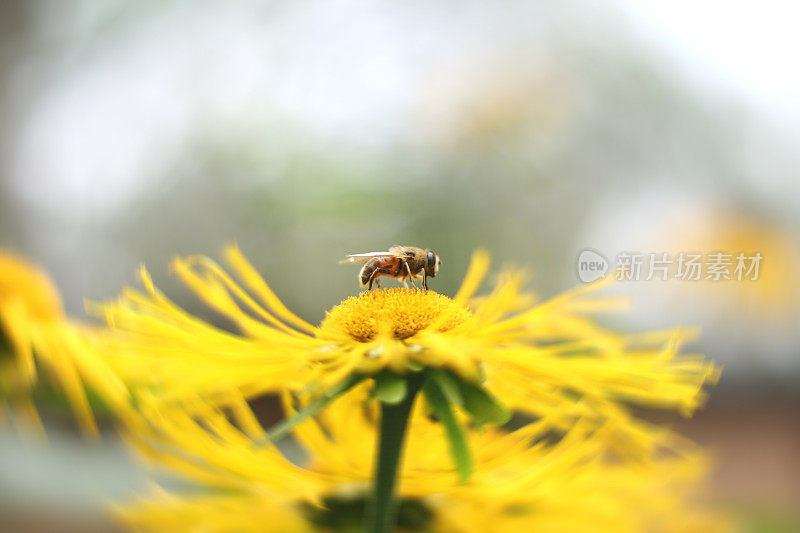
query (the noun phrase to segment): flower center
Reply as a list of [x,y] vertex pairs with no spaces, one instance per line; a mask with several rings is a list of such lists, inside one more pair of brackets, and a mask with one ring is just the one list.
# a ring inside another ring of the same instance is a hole
[[447,331],[465,322],[472,315],[467,308],[446,296],[430,291],[400,288],[364,292],[357,296],[349,297],[329,311],[322,322],[320,336],[333,338],[346,334],[359,341],[366,342],[382,332],[392,332],[395,338],[405,339],[432,325],[437,318],[442,317],[442,323],[438,325],[437,331]]

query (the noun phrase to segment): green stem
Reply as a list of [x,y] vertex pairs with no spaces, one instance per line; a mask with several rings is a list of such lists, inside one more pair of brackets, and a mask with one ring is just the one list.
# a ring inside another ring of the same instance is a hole
[[381,417],[378,441],[378,451],[375,468],[373,490],[367,511],[367,533],[391,533],[395,526],[397,506],[395,495],[399,467],[410,413],[422,381],[422,374],[409,374],[406,397],[397,404],[381,403]]

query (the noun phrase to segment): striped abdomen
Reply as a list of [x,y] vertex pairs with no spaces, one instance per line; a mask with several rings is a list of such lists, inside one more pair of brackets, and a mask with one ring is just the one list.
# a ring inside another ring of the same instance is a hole
[[367,262],[362,268],[360,274],[360,281],[362,286],[366,286],[369,282],[371,278],[383,275],[395,277],[401,274],[402,262],[399,258],[391,257],[376,257]]

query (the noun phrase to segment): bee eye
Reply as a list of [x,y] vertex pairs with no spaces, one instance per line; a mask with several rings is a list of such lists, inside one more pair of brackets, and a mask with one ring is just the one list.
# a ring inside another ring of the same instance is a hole
[[436,256],[434,252],[430,251],[429,251],[427,255],[427,265],[429,268],[433,268],[435,266],[436,262]]

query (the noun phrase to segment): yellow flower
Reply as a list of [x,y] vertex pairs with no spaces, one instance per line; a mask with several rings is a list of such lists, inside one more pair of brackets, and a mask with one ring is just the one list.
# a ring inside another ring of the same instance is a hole
[[169,403],[196,396],[217,405],[226,405],[233,390],[247,398],[284,391],[330,399],[356,382],[341,385],[349,376],[374,377],[405,374],[419,369],[439,369],[500,399],[505,407],[537,417],[551,417],[556,412],[565,428],[578,416],[600,424],[615,420],[620,447],[643,450],[649,445],[624,407],[629,403],[679,410],[687,417],[705,400],[704,385],[717,379],[718,369],[698,355],[678,353],[692,332],[680,330],[624,335],[600,327],[587,315],[621,306],[619,300],[595,296],[599,285],[585,286],[542,303],[522,291],[523,276],[515,272],[500,277],[494,289],[484,297],[473,297],[489,269],[488,254],[476,251],[458,293],[452,298],[432,292],[403,289],[378,290],[349,298],[329,311],[318,328],[290,312],[235,246],[223,253],[237,281],[207,257],[177,258],[172,265],[174,272],[202,301],[236,327],[236,333],[228,332],[184,311],[155,288],[145,270],[141,271],[145,292],[127,288],[119,300],[100,307],[116,337],[108,361],[139,392]]
[[446,332],[466,322],[471,316],[470,311],[463,305],[445,296],[431,291],[413,290],[395,288],[381,291],[370,291],[348,298],[330,311],[321,325],[318,336],[345,343],[353,339],[362,342],[369,342],[383,333],[388,334],[394,339],[404,340],[414,336],[420,331],[430,328],[438,317],[446,317],[433,329],[437,332]]
[[120,407],[126,404],[127,394],[124,385],[101,361],[97,349],[97,337],[95,332],[69,321],[65,316],[59,293],[46,275],[38,268],[19,257],[0,250],[0,352],[7,351],[3,349],[4,339],[13,358],[0,356],[0,417],[7,411],[14,411],[21,423],[32,424],[41,430],[41,423],[31,399],[32,390],[42,375],[58,385],[66,395],[81,427],[90,434],[97,434],[97,429],[84,388],[84,383],[100,393],[112,406]]
[[[800,248],[797,234],[788,232],[779,225],[737,210],[733,211],[713,205],[702,205],[699,209],[682,211],[679,216],[670,216],[654,237],[654,244],[675,257],[693,252],[705,254],[702,276],[707,276],[710,254],[723,253],[722,266],[727,276],[716,282],[712,278],[697,280],[687,284],[674,279],[668,288],[685,301],[693,294],[702,296],[695,299],[710,307],[713,312],[724,315],[730,312],[729,320],[742,320],[745,326],[751,326],[753,321],[794,328],[800,315]],[[744,269],[737,274],[740,253],[745,256]],[[763,258],[756,269],[751,258],[758,254]],[[724,282],[728,276],[731,282]]]
[[[476,457],[475,474],[468,483],[459,483],[446,466],[447,444],[438,425],[429,420],[421,403],[416,404],[400,482],[399,531],[425,531],[455,533],[504,533],[512,531],[715,531],[725,526],[720,518],[691,505],[696,483],[706,469],[704,458],[686,442],[667,432],[657,437],[659,453],[636,465],[621,463],[605,452],[603,433],[611,429],[579,421],[570,430],[562,431],[546,418],[509,433],[488,429],[467,434]],[[332,532],[359,531],[374,457],[375,423],[378,413],[377,402],[369,399],[369,387],[361,384],[311,422],[296,427],[295,438],[307,457],[300,465],[289,462],[275,447],[259,448],[253,444],[265,433],[241,396],[232,395],[229,412],[192,399],[185,409],[165,409],[161,403],[144,400],[142,405],[143,423],[129,438],[148,459],[201,485],[203,491],[187,495],[171,494],[158,488],[153,496],[116,511],[131,526],[144,531],[197,531]]]

